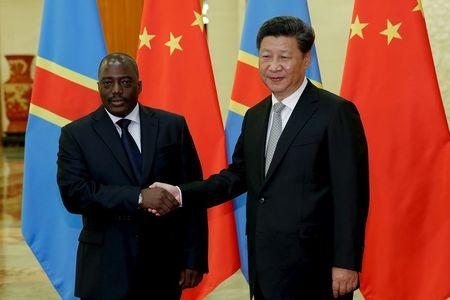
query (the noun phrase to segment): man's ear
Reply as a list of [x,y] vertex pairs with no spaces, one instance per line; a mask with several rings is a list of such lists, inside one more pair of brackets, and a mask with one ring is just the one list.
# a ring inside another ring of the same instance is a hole
[[311,64],[311,51],[309,51],[305,54],[304,61],[306,68],[309,68]]

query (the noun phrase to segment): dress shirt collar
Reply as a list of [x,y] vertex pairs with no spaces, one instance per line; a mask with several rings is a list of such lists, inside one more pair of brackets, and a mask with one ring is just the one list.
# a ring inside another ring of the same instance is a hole
[[[302,84],[300,86],[296,91],[281,101],[281,102],[285,105],[292,111],[295,107],[302,94],[306,87],[308,81],[307,81],[306,77],[305,77]],[[273,93],[272,96],[272,106],[278,101],[274,95]]]
[[[135,123],[140,124],[139,109],[139,103],[137,103],[133,110],[126,116],[123,118],[127,119],[128,119]],[[115,125],[118,120],[123,119],[120,117],[114,116],[105,109],[105,110]]]

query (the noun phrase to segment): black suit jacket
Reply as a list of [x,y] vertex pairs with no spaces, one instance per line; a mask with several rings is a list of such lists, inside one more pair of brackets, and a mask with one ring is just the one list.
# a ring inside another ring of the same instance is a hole
[[[332,299],[331,286],[331,266],[360,270],[364,243],[364,233],[369,199],[367,146],[363,129],[356,107],[351,103],[308,82],[306,87],[280,137],[267,176],[264,175],[266,135],[271,107],[271,96],[248,110],[244,118],[241,133],[234,150],[232,163],[224,170],[205,181],[181,185],[184,206],[209,206],[216,205],[247,191],[247,229],[251,294],[257,281],[267,299]],[[204,202],[198,201],[199,197],[206,197]]]
[[83,298],[94,299],[102,299],[145,298],[151,296],[167,299],[177,298],[179,273],[181,268],[190,268],[207,272],[207,225],[206,210],[192,210],[185,208],[163,217],[156,217],[138,208],[138,197],[140,190],[157,181],[179,184],[202,178],[201,166],[191,137],[185,121],[183,117],[140,105],[141,144],[143,163],[143,178],[139,183],[133,173],[125,152],[121,144],[120,136],[102,105],[98,110],[62,128],[59,144],[57,179],[64,205],[70,212],[83,215],[83,228],[80,235],[77,262],[75,295]]

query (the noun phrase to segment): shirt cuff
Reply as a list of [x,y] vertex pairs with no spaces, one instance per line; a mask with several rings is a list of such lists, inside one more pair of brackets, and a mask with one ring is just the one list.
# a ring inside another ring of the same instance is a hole
[[178,186],[174,186],[177,188],[179,196],[179,200],[180,206],[181,207],[183,206],[182,195],[181,190]]
[[141,207],[142,207],[142,203],[143,199],[142,197],[142,193],[139,193],[138,200],[138,206]]

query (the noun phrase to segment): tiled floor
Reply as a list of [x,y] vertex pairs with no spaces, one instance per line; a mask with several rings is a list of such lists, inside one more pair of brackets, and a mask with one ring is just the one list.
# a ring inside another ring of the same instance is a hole
[[6,148],[4,149],[0,147],[0,193],[1,197],[0,204],[0,299],[12,299],[16,300],[29,299],[59,299],[53,288],[28,247],[26,245],[23,240],[20,228],[21,202],[22,188],[23,164],[23,148]]
[[[23,240],[20,228],[21,205],[23,166],[23,148],[0,148],[0,193],[1,197],[0,202],[0,299],[10,300],[41,299],[46,300],[59,299],[58,295],[28,247]],[[249,299],[248,286],[240,271],[225,281],[208,296],[206,300],[234,300]],[[353,299],[362,299],[361,295],[356,295]]]

